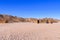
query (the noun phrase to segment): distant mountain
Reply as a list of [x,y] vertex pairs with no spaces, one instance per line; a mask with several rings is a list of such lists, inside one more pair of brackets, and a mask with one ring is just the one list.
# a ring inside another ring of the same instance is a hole
[[27,22],[40,23],[57,23],[59,21],[57,19],[49,18],[38,19],[36,18],[25,18],[14,16],[8,15],[0,14],[0,23],[8,23],[21,22]]

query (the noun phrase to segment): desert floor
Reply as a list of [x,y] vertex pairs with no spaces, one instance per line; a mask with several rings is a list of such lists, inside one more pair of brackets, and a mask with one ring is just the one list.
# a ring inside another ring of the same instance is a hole
[[0,24],[0,40],[60,40],[60,23],[49,24],[41,23],[40,24],[34,23],[7,23],[5,24]]

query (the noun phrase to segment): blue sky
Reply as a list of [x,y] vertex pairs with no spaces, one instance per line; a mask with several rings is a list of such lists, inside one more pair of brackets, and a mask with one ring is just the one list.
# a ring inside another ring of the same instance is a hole
[[48,17],[60,19],[60,0],[0,0],[0,14],[7,14],[15,16],[29,18],[31,17],[36,18],[43,18]]

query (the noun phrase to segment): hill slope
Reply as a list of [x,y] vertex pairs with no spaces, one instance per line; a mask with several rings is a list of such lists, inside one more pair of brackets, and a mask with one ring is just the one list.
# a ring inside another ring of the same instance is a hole
[[57,23],[58,21],[58,20],[51,18],[45,18],[41,19],[33,18],[25,18],[14,16],[8,15],[0,14],[0,23],[7,23],[20,22],[27,22],[40,23]]

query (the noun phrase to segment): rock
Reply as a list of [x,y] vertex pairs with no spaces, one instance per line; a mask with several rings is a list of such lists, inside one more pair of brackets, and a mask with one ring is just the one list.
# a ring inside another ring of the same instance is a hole
[[45,18],[41,19],[33,18],[25,18],[14,16],[8,15],[0,14],[0,23],[8,23],[21,22],[26,22],[39,23],[52,23],[50,24],[55,23],[59,22],[58,21],[58,20],[51,18]]
[[28,22],[37,23],[37,20],[39,19],[31,18],[27,18],[26,21]]

